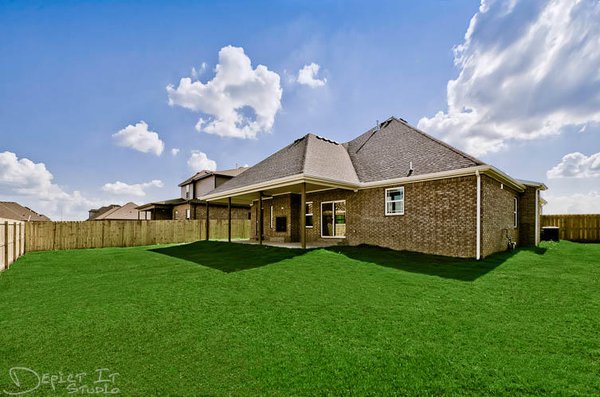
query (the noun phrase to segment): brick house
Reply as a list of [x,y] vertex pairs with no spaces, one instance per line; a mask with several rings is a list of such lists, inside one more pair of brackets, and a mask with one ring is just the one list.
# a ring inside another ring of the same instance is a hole
[[547,188],[541,183],[517,180],[497,169],[411,126],[404,120],[392,117],[351,141],[342,144],[311,134],[306,135],[201,197],[211,206],[226,203],[251,204],[253,237],[259,241],[298,242],[305,248],[307,242],[327,242],[352,245],[369,244],[400,250],[478,259],[506,249],[509,236],[518,246],[535,245],[539,242],[541,209],[540,190]]
[[[181,193],[180,197],[174,199],[149,203],[137,207],[141,215],[140,219],[165,220],[206,219],[206,206],[204,201],[199,199],[200,196],[208,193],[232,178],[240,174],[245,171],[248,167],[241,167],[233,169],[216,171],[202,170],[179,184]],[[232,205],[232,219],[248,219],[250,214],[248,204]],[[210,219],[228,219],[227,205],[223,205],[215,204],[210,214]]]

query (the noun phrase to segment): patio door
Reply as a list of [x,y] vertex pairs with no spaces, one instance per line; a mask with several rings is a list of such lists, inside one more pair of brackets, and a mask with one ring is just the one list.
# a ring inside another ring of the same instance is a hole
[[338,201],[326,202],[321,202],[321,236],[324,238],[341,238],[345,237],[346,227],[346,202],[342,200]]

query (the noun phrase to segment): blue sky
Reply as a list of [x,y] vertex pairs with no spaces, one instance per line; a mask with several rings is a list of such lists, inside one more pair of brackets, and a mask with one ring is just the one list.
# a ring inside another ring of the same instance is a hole
[[[83,219],[90,207],[109,203],[146,202],[178,196],[177,184],[199,167],[233,168],[237,164],[253,164],[310,131],[342,142],[353,138],[379,121],[394,114],[518,177],[547,183],[548,212],[600,212],[600,57],[597,1],[585,0],[576,5],[566,1],[444,1],[414,2],[303,1],[137,2],[0,2],[0,200],[16,200],[56,219]],[[245,79],[239,89],[233,89],[236,70]],[[220,64],[223,74],[216,79],[215,67]],[[189,77],[189,88],[179,81]],[[253,109],[254,98],[262,98]],[[304,78],[297,78],[304,67]]]

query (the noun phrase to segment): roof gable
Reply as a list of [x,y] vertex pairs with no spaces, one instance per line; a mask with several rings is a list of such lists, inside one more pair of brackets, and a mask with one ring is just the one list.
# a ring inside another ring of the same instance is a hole
[[[484,163],[440,141],[396,118],[391,118],[382,123],[379,130],[372,129],[346,144],[347,150],[357,174],[361,182],[371,182],[410,176],[414,176],[465,168],[484,164]],[[413,171],[410,172],[411,161]]]

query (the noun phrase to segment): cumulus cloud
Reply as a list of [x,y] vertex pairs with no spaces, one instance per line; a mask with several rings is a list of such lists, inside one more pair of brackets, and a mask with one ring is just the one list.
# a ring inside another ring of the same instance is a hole
[[574,152],[566,155],[562,158],[561,162],[547,172],[547,177],[551,179],[558,178],[572,177],[577,178],[597,177],[600,176],[600,152],[587,156],[579,152]]
[[164,186],[163,182],[159,180],[154,180],[145,183],[133,184],[129,184],[118,181],[111,183],[106,183],[102,188],[102,190],[111,194],[118,195],[125,195],[130,196],[143,197],[147,195],[145,189],[150,188],[160,188]]
[[179,148],[172,148],[171,151],[172,156],[177,156],[179,154],[180,150]]
[[549,203],[543,208],[543,214],[587,214],[600,213],[600,191],[592,191],[587,193],[576,193],[569,195],[547,195],[543,198]]
[[296,80],[299,84],[306,85],[312,88],[321,87],[325,85],[328,79],[324,78],[320,79],[317,76],[321,66],[315,63],[310,64],[306,65],[301,69],[299,70],[298,75]]
[[83,197],[79,191],[67,192],[53,182],[54,176],[46,167],[44,163],[36,163],[26,158],[18,158],[15,153],[5,151],[0,154],[0,195],[13,198],[18,201],[31,207],[37,212],[41,212],[56,220],[80,218],[89,208],[99,205],[98,201],[90,200]]
[[160,156],[164,149],[164,142],[159,137],[158,133],[149,130],[148,124],[143,121],[141,121],[133,125],[129,125],[123,129],[112,135],[117,145],[130,148],[145,153],[152,153],[158,156]]
[[188,77],[181,79],[178,86],[170,85],[166,87],[170,106],[179,106],[202,114],[207,118],[201,117],[196,125],[196,130],[225,137],[248,138],[254,138],[258,133],[270,131],[274,123],[275,117],[281,106],[282,90],[280,86],[280,76],[263,65],[259,65],[253,70],[250,58],[245,54],[243,48],[228,46],[219,50],[219,63],[215,69],[215,75],[213,79],[205,83]]
[[447,111],[420,119],[418,126],[476,155],[502,150],[512,140],[529,140],[560,133],[565,127],[600,121],[600,14],[600,2],[591,0],[514,0],[510,1],[482,0],[479,10],[472,18],[463,42],[454,49],[455,64],[459,70],[458,78],[447,83]]
[[193,172],[197,172],[203,170],[207,170],[214,171],[217,167],[217,163],[213,160],[209,159],[207,155],[202,152],[197,150],[193,150],[187,162],[188,166]]

